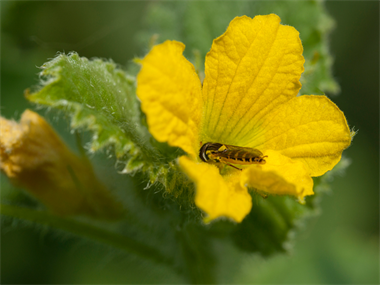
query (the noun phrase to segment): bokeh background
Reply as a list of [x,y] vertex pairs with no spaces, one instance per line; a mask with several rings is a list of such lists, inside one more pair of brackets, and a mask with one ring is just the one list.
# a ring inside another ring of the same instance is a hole
[[[230,274],[226,274],[225,283],[318,284],[379,284],[379,1],[327,1],[324,6],[335,21],[335,27],[329,38],[334,62],[333,74],[342,89],[338,96],[330,96],[345,114],[350,125],[359,131],[350,148],[343,153],[352,163],[343,175],[331,181],[332,191],[323,196],[320,216],[310,219],[297,237],[294,247],[290,254],[267,259],[261,257],[238,254],[231,249]],[[3,117],[19,119],[24,109],[34,107],[23,98],[23,90],[38,83],[38,67],[59,52],[77,51],[81,56],[111,58],[122,66],[126,66],[134,56],[143,56],[147,49],[143,50],[136,39],[143,25],[144,14],[150,1],[101,2],[79,1],[53,1],[47,2],[1,1],[1,113]],[[182,279],[166,268],[142,262],[133,256],[119,254],[101,246],[42,228],[35,228],[15,221],[2,223],[1,238],[1,283],[69,284],[114,283],[183,283]],[[58,119],[54,114],[41,111],[70,145],[75,148],[74,138],[70,134],[67,121]],[[15,190],[9,185],[7,178],[1,175],[2,198]],[[101,172],[110,165],[96,165],[97,171]],[[239,266],[233,266],[235,258],[240,258]]]

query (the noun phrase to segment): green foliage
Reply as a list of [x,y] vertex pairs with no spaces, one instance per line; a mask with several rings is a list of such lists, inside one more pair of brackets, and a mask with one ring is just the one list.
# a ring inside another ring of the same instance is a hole
[[257,199],[250,213],[236,229],[232,235],[236,245],[245,251],[252,252],[259,252],[266,257],[277,252],[286,252],[288,249],[285,242],[288,240],[288,236],[291,230],[294,229],[299,219],[308,209],[303,206],[295,203],[294,199],[287,197],[273,197],[275,196],[264,199]]

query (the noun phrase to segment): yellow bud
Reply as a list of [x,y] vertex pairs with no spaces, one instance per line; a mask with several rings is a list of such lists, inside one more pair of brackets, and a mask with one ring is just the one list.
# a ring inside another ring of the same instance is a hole
[[120,217],[123,212],[122,205],[114,199],[106,187],[97,179],[90,163],[86,157],[80,157],[71,152],[61,139],[44,119],[36,113],[27,109],[23,114],[19,123],[0,117],[0,169],[8,176],[12,183],[22,187],[48,207],[52,212],[62,215],[85,215],[100,218],[112,219]]

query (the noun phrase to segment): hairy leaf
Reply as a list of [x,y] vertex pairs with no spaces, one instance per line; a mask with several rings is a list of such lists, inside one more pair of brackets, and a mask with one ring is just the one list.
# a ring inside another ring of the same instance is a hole
[[27,97],[30,101],[60,109],[72,116],[71,126],[74,130],[79,128],[93,131],[90,151],[95,151],[110,145],[114,146],[117,158],[123,159],[126,154],[128,173],[141,167],[141,163],[137,162],[143,159],[153,162],[161,159],[159,154],[150,143],[151,137],[147,129],[141,122],[141,116],[139,106],[135,96],[135,79],[120,69],[111,61],[104,61],[99,59],[89,60],[73,52],[67,55],[61,54],[42,66],[41,79],[42,85],[39,90],[32,94],[26,93]]

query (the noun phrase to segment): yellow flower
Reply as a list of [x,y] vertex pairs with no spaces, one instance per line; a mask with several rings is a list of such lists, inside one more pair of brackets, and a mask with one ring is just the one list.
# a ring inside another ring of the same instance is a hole
[[[313,177],[322,175],[333,168],[341,158],[342,151],[350,145],[351,135],[345,117],[338,107],[325,96],[297,96],[301,86],[299,80],[304,68],[303,49],[298,31],[293,27],[281,25],[278,15],[271,14],[266,16],[257,16],[253,19],[245,16],[233,19],[226,32],[214,41],[205,61],[205,78],[202,85],[192,64],[183,57],[184,44],[174,41],[168,41],[154,47],[142,61],[142,67],[137,79],[137,94],[141,101],[141,106],[146,115],[150,132],[158,141],[182,148],[188,155],[179,158],[180,167],[196,184],[195,204],[208,214],[207,221],[220,217],[227,217],[239,222],[250,212],[252,201],[247,188],[252,188],[267,194],[294,195],[302,202],[305,196],[313,194]],[[251,164],[240,171],[228,166],[221,170],[213,164],[202,162],[198,155],[201,143],[218,143],[258,149],[266,156],[266,164]]]
[[104,185],[97,179],[90,163],[86,157],[79,157],[70,151],[46,121],[36,113],[26,110],[23,114],[19,124],[0,117],[0,168],[14,184],[21,186],[47,206],[52,211],[61,215],[87,215],[99,218],[119,218],[122,214],[122,205],[114,199]]

